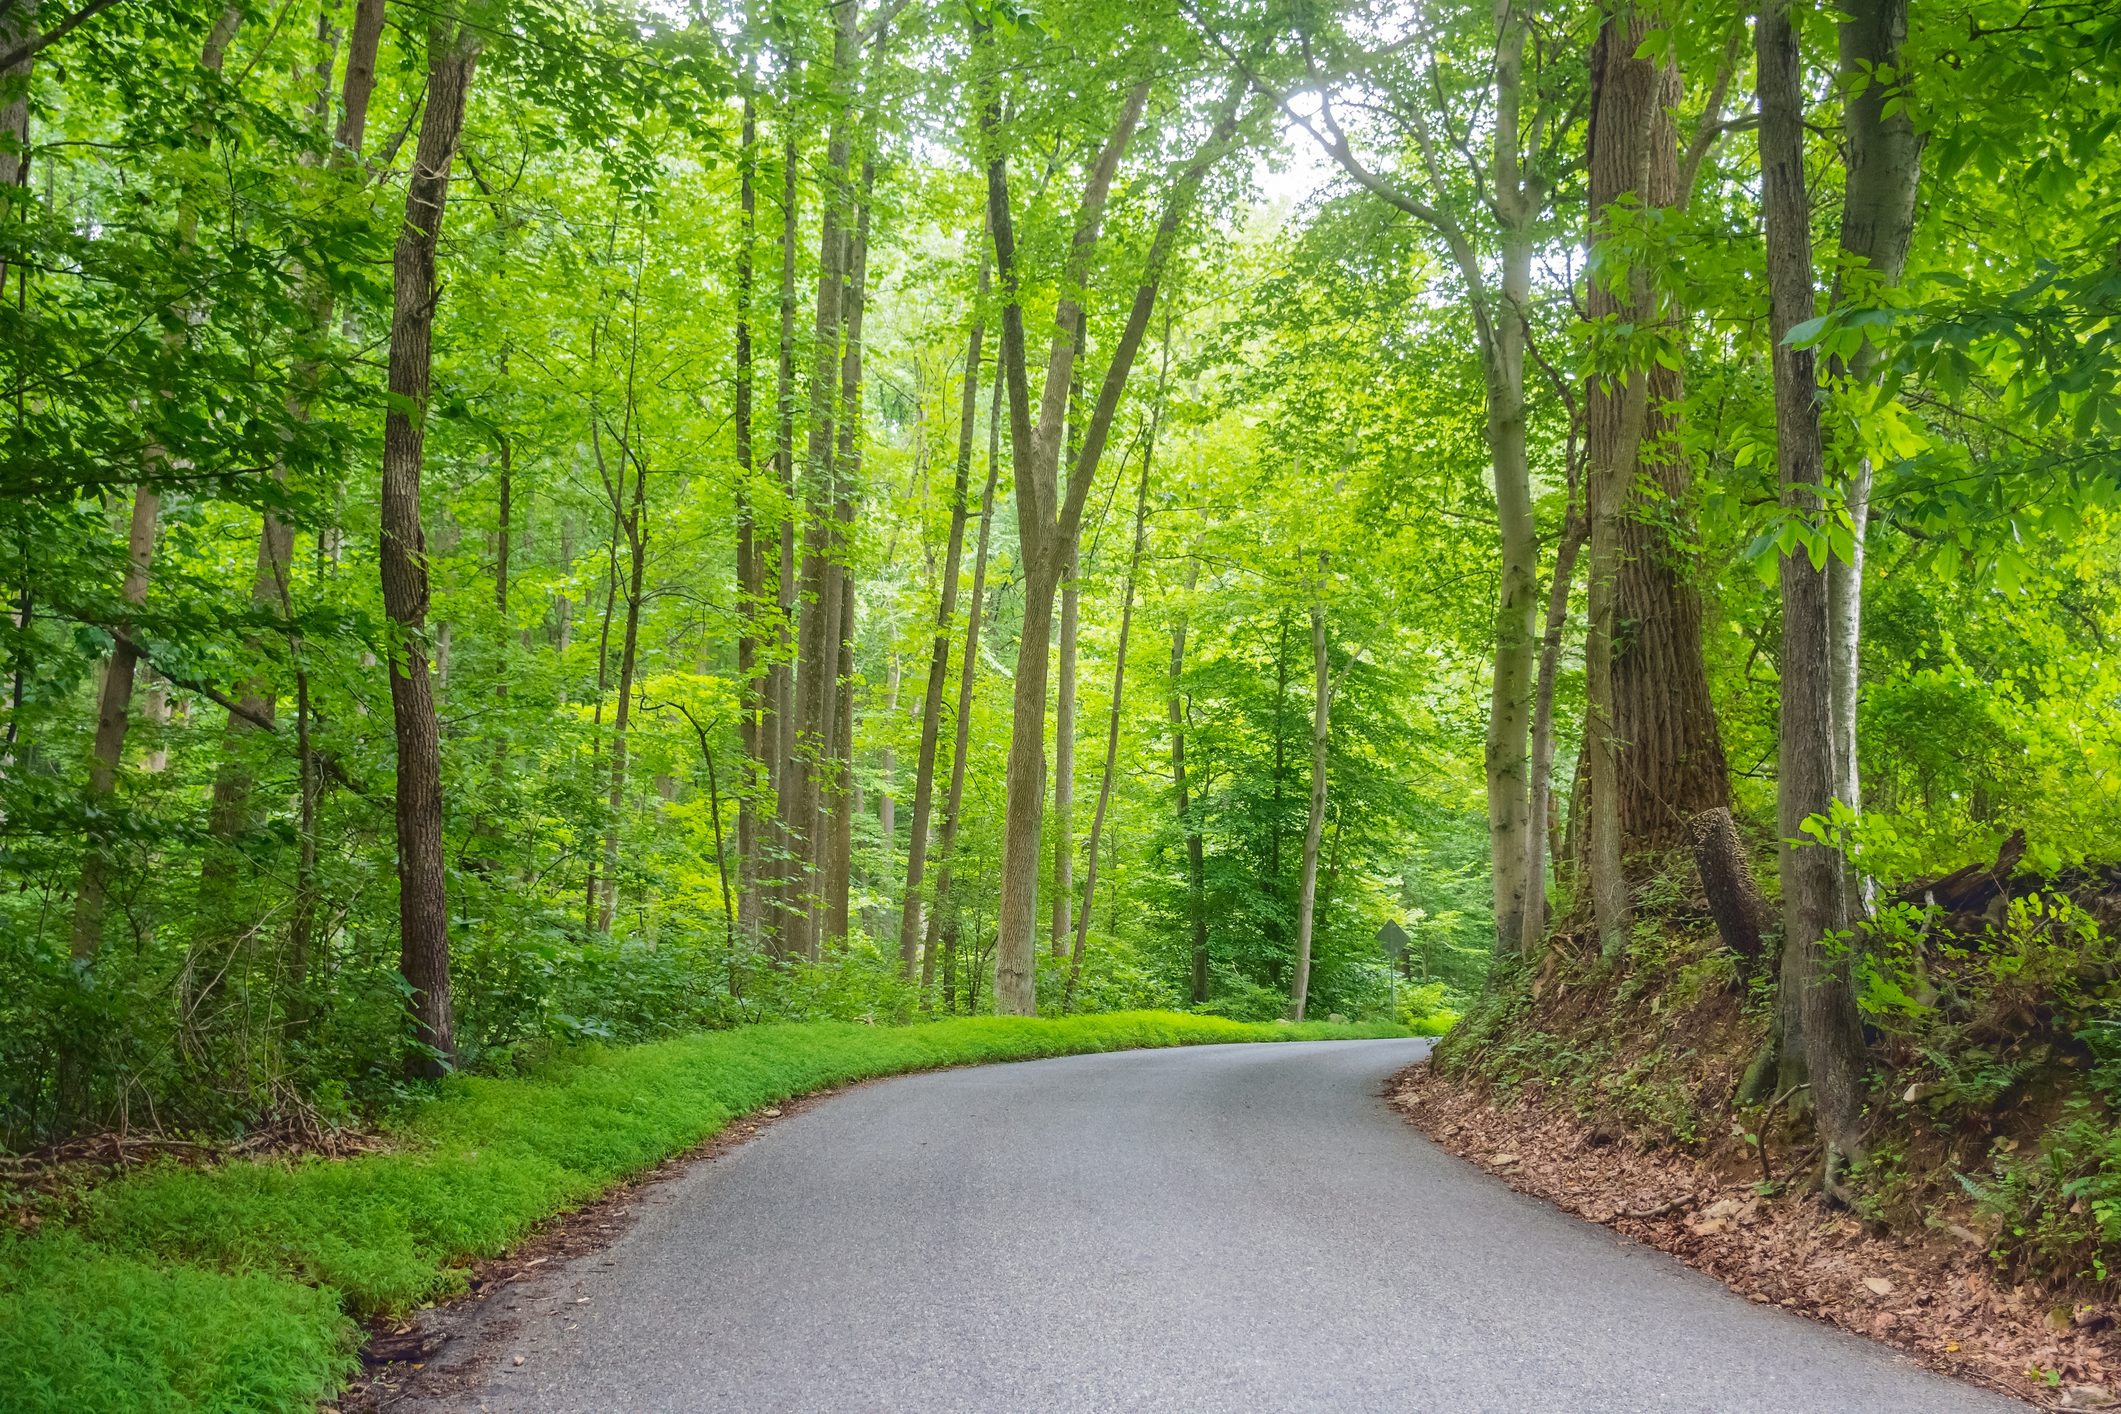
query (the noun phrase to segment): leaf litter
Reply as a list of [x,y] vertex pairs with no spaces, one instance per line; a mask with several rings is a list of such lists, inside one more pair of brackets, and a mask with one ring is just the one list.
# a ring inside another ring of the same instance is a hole
[[1531,1086],[1515,1104],[1497,1105],[1481,1086],[1436,1074],[1425,1061],[1390,1078],[1384,1093],[1409,1123],[1447,1150],[1522,1191],[1676,1257],[1758,1304],[1770,1304],[1885,1344],[1928,1367],[2051,1410],[2121,1409],[2121,1312],[2106,1304],[2074,1304],[2035,1287],[1999,1281],[1983,1238],[1965,1225],[1940,1223],[1922,1237],[1893,1236],[1842,1211],[1830,1211],[1817,1193],[1764,1196],[1756,1179],[1721,1173],[1711,1161],[1678,1150],[1639,1147],[1630,1136],[1546,1104]]

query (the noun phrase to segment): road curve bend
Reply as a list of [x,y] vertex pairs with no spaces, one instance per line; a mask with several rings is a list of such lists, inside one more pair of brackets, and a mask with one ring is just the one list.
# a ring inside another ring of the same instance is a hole
[[476,1378],[437,1408],[507,1414],[677,1414],[694,1411],[1478,1411],[1956,1414],[2026,1407],[1925,1371],[1889,1349],[1742,1299],[1708,1276],[1510,1189],[1436,1147],[1385,1106],[1380,1082],[1427,1052],[1425,1040],[1231,1045],[1120,1053],[949,1071],[857,1088],[771,1126],[756,1140],[667,1184],[613,1248],[554,1269],[484,1342]]

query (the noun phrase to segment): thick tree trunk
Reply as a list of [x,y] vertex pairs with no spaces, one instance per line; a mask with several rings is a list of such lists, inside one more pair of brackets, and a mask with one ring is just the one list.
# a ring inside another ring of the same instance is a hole
[[[84,856],[73,918],[70,955],[78,962],[92,961],[99,949],[111,875],[115,792],[127,734],[138,656],[128,631],[115,641],[103,680],[89,775],[87,808],[94,821]],[[143,485],[135,490],[129,525],[127,565],[120,593],[133,611],[144,605],[156,538],[160,496]]]
[[1098,853],[1112,794],[1122,716],[1125,673],[1135,583],[1145,545],[1146,500],[1154,446],[1153,433],[1145,450],[1137,501],[1132,552],[1123,588],[1122,616],[1117,641],[1106,747],[1097,803],[1087,843],[1082,905],[1075,927],[1069,973],[1062,1009],[1064,1014],[1071,1011],[1078,991],[1098,877]]
[[1758,966],[1763,950],[1762,931],[1770,914],[1753,875],[1747,853],[1728,807],[1718,807],[1694,816],[1687,824],[1705,897],[1722,943],[1740,959],[1740,965],[1750,972]]
[[459,21],[446,3],[430,21],[427,101],[408,185],[405,220],[395,251],[388,386],[395,403],[386,415],[380,523],[381,577],[385,610],[391,624],[389,671],[397,749],[396,819],[400,892],[401,972],[410,989],[418,1039],[430,1052],[415,1067],[433,1074],[445,1069],[454,1052],[438,730],[426,653],[429,588],[420,503],[424,424],[431,372],[433,316],[439,293],[434,265],[453,163],[483,32]]
[[[1630,390],[1608,389],[1593,379],[1586,410],[1593,465],[1626,470],[1618,485],[1611,525],[1616,543],[1612,613],[1621,630],[1611,654],[1611,724],[1617,747],[1617,821],[1622,855],[1685,843],[1687,818],[1728,803],[1728,773],[1701,650],[1702,603],[1690,570],[1686,522],[1691,492],[1687,468],[1677,449],[1677,407],[1684,395],[1683,374],[1659,363],[1648,368],[1639,423]],[[1636,55],[1650,22],[1644,12],[1613,13],[1593,53],[1594,115],[1589,170],[1593,241],[1614,200],[1630,193],[1646,206],[1668,211],[1686,205],[1674,111],[1684,95],[1677,67]],[[1591,315],[1671,322],[1640,288],[1618,291],[1597,280],[1588,294]],[[1638,481],[1654,482],[1655,492],[1645,496]]]
[[[982,311],[988,291],[990,264],[983,231],[975,310],[968,338],[952,496],[952,513],[922,716],[922,727],[909,838],[906,879],[899,934],[902,976],[912,978],[921,935],[922,895],[943,695],[948,674],[949,649],[968,510],[969,473],[975,429],[984,326]],[[933,956],[923,966],[923,995],[933,978]],[[968,655],[963,676],[969,682],[972,664]],[[984,558],[985,507],[982,511],[982,562]],[[974,587],[975,618],[979,590]]]
[[[1186,841],[1188,914],[1191,946],[1191,1000],[1196,1006],[1209,1000],[1209,965],[1205,905],[1204,846],[1199,822],[1195,817],[1189,795],[1185,734],[1186,718],[1182,690],[1187,623],[1181,615],[1173,625],[1168,704],[1171,733],[1171,753],[1178,823]],[[1184,592],[1190,597],[1198,580],[1198,560],[1188,559]]]
[[[1314,603],[1310,611],[1314,674],[1314,708],[1312,737],[1310,806],[1303,855],[1298,911],[1295,975],[1291,993],[1290,1019],[1300,1023],[1304,1020],[1308,994],[1320,848],[1328,795],[1329,723],[1332,687],[1325,614],[1322,603]],[[1322,551],[1320,569],[1323,580],[1326,556]]]
[[[1855,0],[1844,9],[1839,35],[1847,159],[1840,244],[1846,255],[1862,260],[1885,288],[1896,287],[1902,279],[1916,215],[1923,143],[1904,97],[1887,115],[1897,85],[1872,78],[1877,73],[1900,73],[1908,20],[1906,0]],[[1837,771],[1835,797],[1854,810],[1861,800],[1857,728],[1863,575],[1873,468],[1864,457],[1852,466],[1842,493],[1852,524],[1852,554],[1829,562],[1828,585],[1833,684],[1832,704]],[[1859,388],[1873,383],[1880,350],[1867,339],[1843,372]],[[1869,882],[1851,868],[1845,872],[1850,918],[1870,913]],[[1844,302],[1838,273],[1832,305]]]
[[[1620,757],[1628,744],[1620,733],[1615,675],[1621,582],[1629,548],[1624,526],[1638,466],[1652,393],[1648,371],[1635,369],[1617,378],[1595,374],[1586,388],[1590,568],[1586,649],[1587,708],[1583,749],[1589,786],[1588,870],[1601,953],[1611,960],[1625,950],[1631,919],[1622,863],[1624,846]],[[1657,151],[1670,133],[1664,77],[1656,63],[1636,56],[1649,27],[1645,13],[1609,9],[1592,51],[1593,97],[1589,141],[1591,243],[1594,250],[1606,240],[1605,224],[1612,205],[1624,197],[1647,199]],[[1588,313],[1594,319],[1619,315],[1640,321],[1652,318],[1646,279],[1633,277],[1627,290],[1617,290],[1603,277],[1590,282]]]
[[[1782,692],[1778,746],[1778,824],[1782,861],[1784,941],[1780,996],[1785,1079],[1806,1079],[1828,1151],[1824,1171],[1829,1194],[1840,1195],[1843,1165],[1860,1155],[1864,1043],[1846,959],[1828,952],[1829,935],[1846,926],[1841,855],[1824,845],[1794,845],[1805,819],[1828,812],[1837,781],[1831,701],[1831,653],[1826,578],[1801,544],[1780,559],[1783,622],[1780,673]],[[1780,475],[1785,513],[1813,519],[1821,514],[1824,470],[1818,386],[1813,354],[1787,345],[1788,331],[1813,315],[1815,301],[1803,159],[1805,88],[1798,38],[1786,6],[1763,10],[1756,23],[1761,159]]]

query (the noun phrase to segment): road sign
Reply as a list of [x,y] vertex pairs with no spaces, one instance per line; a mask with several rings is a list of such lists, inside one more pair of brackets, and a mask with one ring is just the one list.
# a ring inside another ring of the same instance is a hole
[[1378,930],[1377,939],[1389,959],[1396,962],[1404,956],[1411,940],[1402,927],[1395,921],[1388,921]]

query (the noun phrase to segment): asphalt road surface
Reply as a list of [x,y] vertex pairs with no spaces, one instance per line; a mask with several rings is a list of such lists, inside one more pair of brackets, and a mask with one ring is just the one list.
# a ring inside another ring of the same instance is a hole
[[1425,1054],[1427,1041],[1371,1041],[1182,1048],[966,1069],[859,1087],[773,1125],[753,1142],[668,1184],[612,1249],[555,1268],[479,1341],[478,1377],[436,1407],[499,1414],[646,1414],[650,1411],[1493,1411],[1952,1414],[2026,1407],[1929,1373],[1885,1348],[1746,1300],[1668,1257],[1517,1193],[1433,1145],[1383,1103],[1380,1081]]

